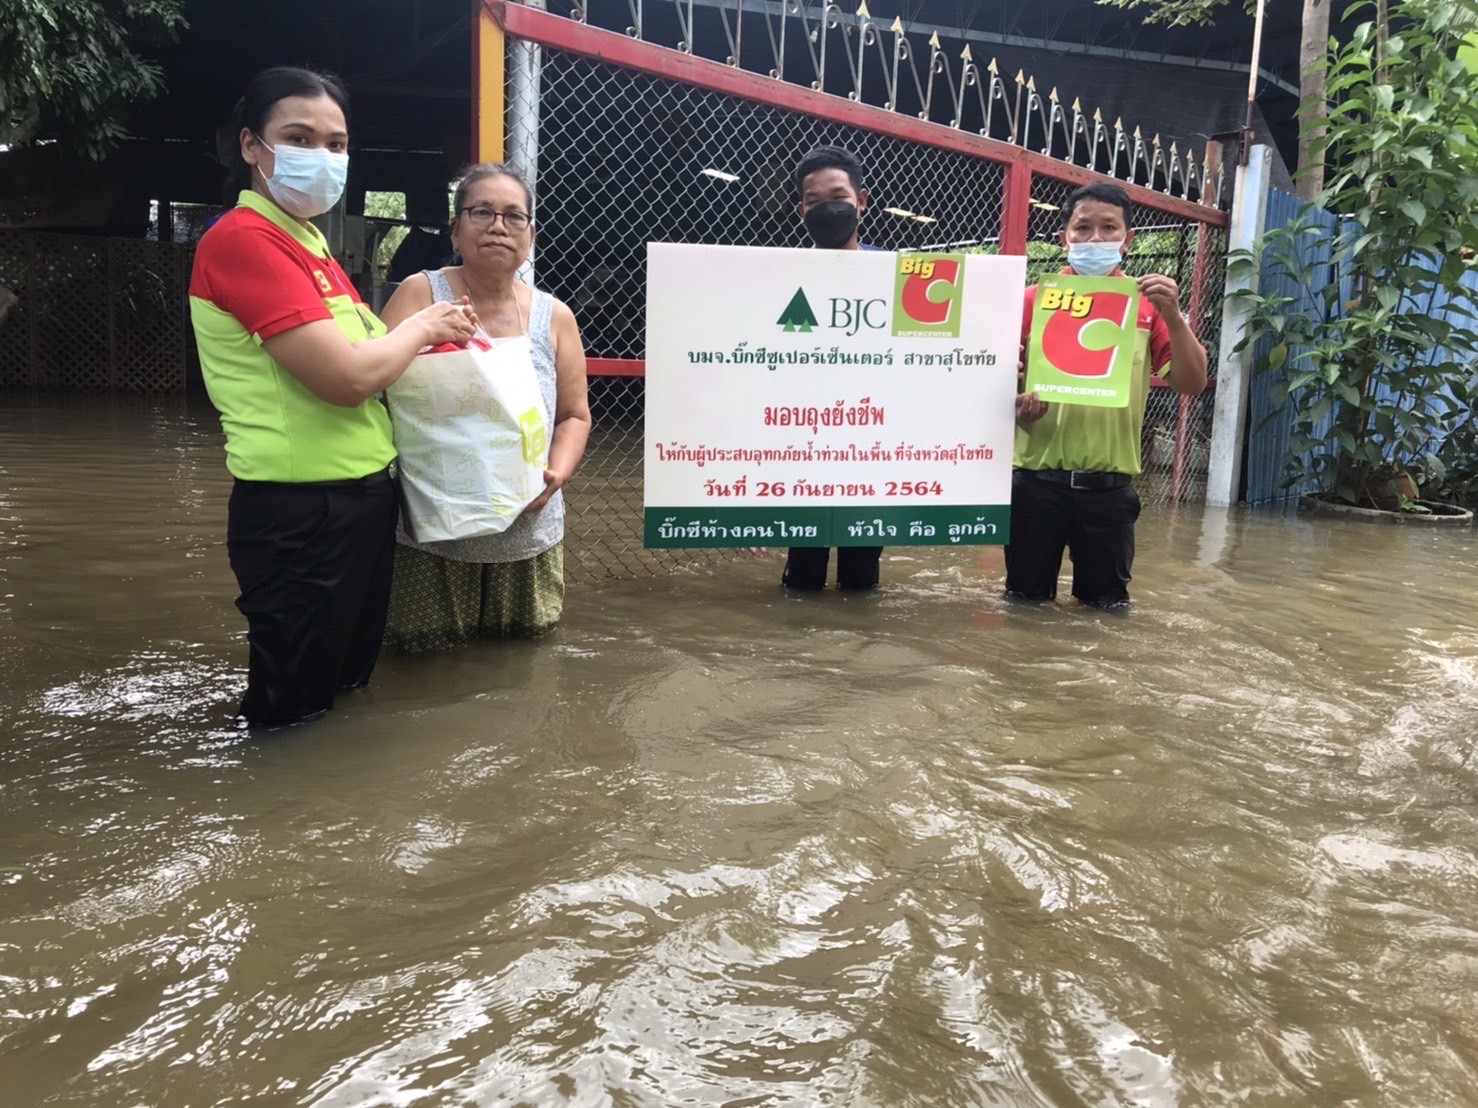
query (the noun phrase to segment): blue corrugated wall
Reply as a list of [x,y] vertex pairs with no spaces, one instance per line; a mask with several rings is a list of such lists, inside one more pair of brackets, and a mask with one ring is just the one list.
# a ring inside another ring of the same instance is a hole
[[[1261,504],[1296,496],[1312,489],[1311,485],[1300,484],[1287,488],[1280,488],[1290,436],[1293,407],[1299,399],[1295,394],[1276,415],[1270,396],[1272,383],[1281,375],[1274,372],[1254,372],[1250,393],[1250,431],[1247,450],[1247,502]],[[1306,209],[1306,202],[1288,193],[1272,189],[1267,202],[1265,229],[1271,230],[1289,225]],[[1311,261],[1327,267],[1330,262],[1337,219],[1332,213],[1311,209],[1308,220],[1328,229],[1329,235],[1308,239]],[[1260,292],[1265,295],[1276,293],[1300,297],[1300,307],[1311,310],[1315,307],[1305,291],[1272,271],[1265,260],[1260,277]],[[1266,339],[1257,344],[1255,362],[1260,366],[1275,341]],[[1292,363],[1303,348],[1289,348],[1288,363]],[[1325,429],[1332,423],[1332,414]]]
[[[1311,484],[1297,484],[1286,488],[1280,487],[1285,469],[1283,462],[1290,439],[1292,412],[1301,399],[1296,393],[1276,414],[1270,399],[1271,386],[1280,374],[1273,372],[1254,372],[1250,393],[1250,430],[1247,446],[1247,478],[1246,501],[1256,505],[1290,498],[1314,489]],[[1308,237],[1310,261],[1328,267],[1331,258],[1337,218],[1330,213],[1310,208],[1296,196],[1272,189],[1267,202],[1265,229],[1270,230],[1291,224],[1305,211],[1309,222],[1328,228],[1328,236]],[[1263,294],[1277,291],[1301,297],[1303,309],[1314,309],[1307,292],[1275,274],[1265,262],[1259,280]],[[1439,292],[1428,307],[1429,314],[1443,315],[1449,299]],[[1260,365],[1275,340],[1269,338],[1257,344],[1256,359]],[[1345,303],[1352,295],[1348,278],[1342,278],[1340,302]],[[1478,291],[1478,274],[1469,273],[1463,284]],[[1288,364],[1293,362],[1301,348],[1289,348]],[[1320,430],[1329,431],[1335,418],[1332,413]],[[1469,320],[1453,318],[1454,325],[1473,325]],[[1327,280],[1337,277],[1326,267],[1322,274]]]

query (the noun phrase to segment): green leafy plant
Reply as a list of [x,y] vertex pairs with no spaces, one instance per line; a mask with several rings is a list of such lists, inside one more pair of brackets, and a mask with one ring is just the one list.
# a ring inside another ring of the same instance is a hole
[[1471,327],[1476,297],[1467,256],[1478,241],[1478,85],[1455,54],[1463,24],[1478,14],[1478,0],[1403,0],[1390,7],[1391,24],[1363,23],[1346,46],[1331,46],[1328,69],[1330,94],[1339,98],[1315,147],[1330,160],[1328,180],[1317,205],[1343,218],[1333,219],[1311,208],[1289,225],[1266,234],[1259,256],[1239,251],[1230,262],[1242,276],[1261,265],[1264,278],[1258,293],[1238,293],[1252,316],[1240,345],[1259,344],[1261,369],[1277,374],[1272,399],[1294,408],[1284,484],[1312,482],[1328,497],[1361,506],[1399,507],[1406,493],[1402,478],[1432,460],[1443,434],[1463,415],[1469,366],[1478,355],[1478,333]]
[[163,71],[139,52],[171,40],[185,25],[184,0],[5,0],[0,11],[0,145],[23,145],[48,136],[87,156],[100,160],[126,136],[125,117],[129,106],[155,97],[163,87]]
[[1461,411],[1451,423],[1437,451],[1425,459],[1422,469],[1422,484],[1426,494],[1468,508],[1478,508],[1478,413],[1474,410],[1478,402],[1478,367],[1470,367],[1473,373],[1458,391]]
[[[381,192],[366,192],[364,214],[370,220],[403,221],[406,217],[406,198],[403,193]],[[384,280],[396,251],[409,233],[409,226],[395,225],[385,230],[376,247],[374,266],[378,278]]]

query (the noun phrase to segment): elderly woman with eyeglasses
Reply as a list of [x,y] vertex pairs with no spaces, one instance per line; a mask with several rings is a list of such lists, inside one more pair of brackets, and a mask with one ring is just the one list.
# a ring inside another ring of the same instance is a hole
[[562,491],[583,456],[591,424],[587,395],[586,361],[577,321],[567,305],[515,278],[529,256],[534,238],[532,191],[517,173],[502,165],[484,164],[470,168],[456,186],[451,236],[460,264],[418,274],[402,283],[381,313],[389,328],[433,303],[469,298],[484,331],[493,339],[529,336],[533,366],[553,428],[543,493],[507,531],[491,536],[418,544],[402,531],[398,535],[386,643],[407,653],[423,653],[459,647],[476,638],[528,638],[548,633],[561,617],[564,589],[562,550],[564,507]]

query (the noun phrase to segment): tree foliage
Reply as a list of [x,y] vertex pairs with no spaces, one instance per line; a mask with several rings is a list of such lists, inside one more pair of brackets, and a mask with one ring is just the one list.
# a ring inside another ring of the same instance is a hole
[[1338,101],[1314,147],[1332,168],[1317,205],[1341,218],[1335,221],[1311,209],[1289,226],[1266,234],[1260,259],[1244,251],[1232,259],[1244,275],[1261,266],[1263,289],[1241,295],[1252,313],[1243,346],[1263,340],[1262,368],[1277,375],[1273,396],[1293,406],[1293,432],[1287,464],[1290,482],[1313,481],[1326,493],[1354,504],[1380,504],[1397,474],[1422,467],[1440,479],[1443,464],[1436,446],[1473,405],[1473,366],[1478,360],[1478,274],[1469,260],[1478,244],[1478,82],[1456,55],[1465,20],[1478,15],[1478,0],[1401,0],[1390,7],[1390,33],[1375,22],[1359,25],[1349,44],[1330,50],[1329,93]]
[[23,145],[52,136],[70,149],[100,160],[126,135],[125,119],[130,106],[155,97],[163,87],[163,71],[145,56],[147,51],[171,40],[185,25],[184,0],[4,0],[0,46],[0,145]]
[[[1099,4],[1127,10],[1143,10],[1145,24],[1165,24],[1171,26],[1185,26],[1208,25],[1214,21],[1214,11],[1229,0],[1096,0]],[[1244,7],[1250,13],[1255,12],[1255,0],[1243,0]]]
[[[406,219],[406,198],[404,193],[371,191],[366,193],[364,215],[369,219],[392,220],[400,221]],[[385,278],[396,251],[409,233],[409,226],[393,226],[388,229],[378,243],[375,252],[375,270],[380,280]]]
[[[1325,56],[1330,30],[1330,7],[1334,0],[1268,0],[1287,4],[1302,3],[1302,15],[1299,58],[1300,85],[1298,118],[1302,126],[1297,159],[1297,192],[1302,199],[1312,199],[1323,186],[1323,162],[1312,153],[1321,133],[1320,124],[1326,109]],[[1180,27],[1212,24],[1217,9],[1234,0],[1096,0],[1099,4],[1143,12],[1145,24],[1159,23]],[[1243,5],[1249,14],[1255,13],[1256,0],[1235,0]]]

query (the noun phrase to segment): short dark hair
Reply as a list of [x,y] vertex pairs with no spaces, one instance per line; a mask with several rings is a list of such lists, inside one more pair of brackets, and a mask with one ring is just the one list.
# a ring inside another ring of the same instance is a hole
[[481,163],[472,166],[465,170],[457,182],[455,189],[453,223],[459,217],[464,207],[467,191],[478,181],[492,177],[500,176],[508,178],[520,186],[525,195],[528,209],[531,216],[533,212],[533,197],[531,187],[519,172],[502,163]]
[[[286,98],[297,96],[312,98],[328,96],[341,108],[347,121],[349,114],[349,97],[341,81],[331,74],[301,67],[281,66],[263,70],[254,76],[235,105],[230,121],[217,132],[217,156],[228,171],[228,189],[240,190],[250,186],[250,170],[240,154],[240,133],[244,128],[259,136],[277,103]],[[234,196],[228,196],[228,203],[234,204]]]
[[1072,192],[1063,206],[1061,219],[1064,229],[1068,226],[1076,206],[1083,201],[1091,200],[1120,207],[1124,214],[1126,228],[1132,225],[1133,215],[1133,205],[1126,191],[1118,185],[1107,183],[1093,183],[1079,188]]
[[807,153],[798,163],[795,172],[795,183],[798,196],[803,195],[805,179],[816,172],[833,168],[845,171],[854,189],[860,193],[863,188],[863,173],[860,161],[851,151],[835,146],[820,146]]

